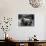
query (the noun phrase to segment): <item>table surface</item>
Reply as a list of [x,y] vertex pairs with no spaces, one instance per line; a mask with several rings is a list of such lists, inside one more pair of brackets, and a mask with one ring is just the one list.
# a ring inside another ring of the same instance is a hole
[[42,43],[46,43],[46,40],[42,40],[36,41],[31,40],[33,41],[25,40],[15,40],[12,42],[27,42],[25,43],[30,42],[35,42],[33,43],[37,42]]
[[[41,40],[37,41],[29,40],[31,41],[27,40],[10,40],[8,41],[15,42],[26,42],[24,43],[33,42],[35,43],[36,42],[42,43],[46,43],[46,40]],[[4,40],[0,40],[0,42],[6,41]]]

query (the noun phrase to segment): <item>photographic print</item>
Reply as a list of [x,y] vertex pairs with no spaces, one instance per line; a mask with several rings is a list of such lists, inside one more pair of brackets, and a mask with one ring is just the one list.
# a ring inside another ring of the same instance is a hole
[[34,14],[18,14],[18,26],[34,26]]

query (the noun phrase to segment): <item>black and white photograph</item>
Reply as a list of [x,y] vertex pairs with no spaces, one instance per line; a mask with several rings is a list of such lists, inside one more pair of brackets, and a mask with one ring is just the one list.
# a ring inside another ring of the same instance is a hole
[[34,14],[18,14],[18,26],[34,26]]

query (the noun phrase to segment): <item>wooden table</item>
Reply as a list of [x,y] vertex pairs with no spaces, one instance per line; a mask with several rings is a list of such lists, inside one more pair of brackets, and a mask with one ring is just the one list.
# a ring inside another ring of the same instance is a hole
[[46,40],[43,40],[35,41],[23,40],[18,40],[13,42],[17,43],[16,44],[16,46],[20,46],[20,44],[25,44],[22,46],[46,46]]
[[46,46],[46,40],[43,40],[35,41],[23,40],[13,40],[8,42],[10,43],[8,44],[13,44],[17,46]]

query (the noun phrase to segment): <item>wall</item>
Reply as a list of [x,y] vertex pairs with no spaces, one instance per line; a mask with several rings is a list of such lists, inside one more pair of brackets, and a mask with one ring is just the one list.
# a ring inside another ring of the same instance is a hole
[[[30,38],[28,37],[32,37],[35,33],[36,34],[38,39],[41,40],[45,40],[45,35],[44,37],[45,33],[44,30],[45,30],[44,26],[45,28],[45,20],[44,22],[45,18],[46,12],[45,14],[46,10],[46,6],[43,4],[42,6],[44,7],[36,8],[32,8],[30,5],[28,0],[0,0],[0,18],[4,16],[9,17],[13,17],[13,21],[12,24],[10,31],[7,32],[9,33],[18,40],[26,40]],[[18,24],[18,14],[34,14],[35,16],[35,26],[33,27],[19,27]],[[5,34],[1,31],[0,32],[1,32],[0,35],[2,35],[1,33]],[[1,36],[0,37],[1,40],[2,38],[5,39]]]
[[46,15],[45,17],[45,22],[44,27],[45,25],[44,32],[44,39],[46,39]]

